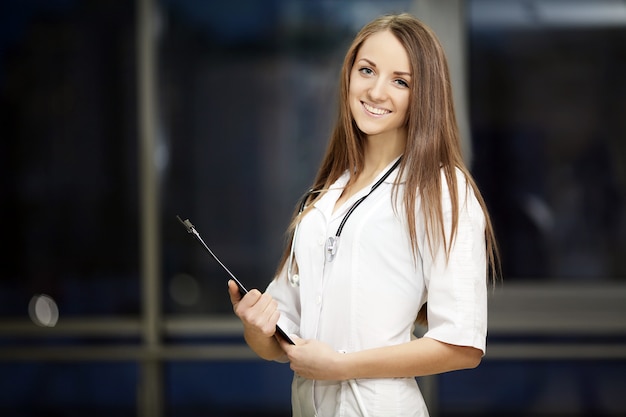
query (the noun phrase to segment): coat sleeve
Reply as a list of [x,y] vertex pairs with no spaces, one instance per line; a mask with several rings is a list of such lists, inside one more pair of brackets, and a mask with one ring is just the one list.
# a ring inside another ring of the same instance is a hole
[[286,266],[275,279],[271,281],[266,290],[277,302],[280,313],[278,324],[288,335],[293,334],[300,335],[300,323],[301,313],[299,293],[299,287],[292,286],[287,279]]
[[[459,211],[457,232],[447,262],[442,242],[432,253],[427,249],[423,251],[424,261],[423,265],[427,294],[428,329],[424,336],[450,344],[474,347],[486,352],[487,317],[487,273],[484,213],[471,188],[467,187],[464,175],[457,171]],[[443,189],[443,211],[445,231],[448,237],[452,221],[452,208],[447,184],[444,176]]]

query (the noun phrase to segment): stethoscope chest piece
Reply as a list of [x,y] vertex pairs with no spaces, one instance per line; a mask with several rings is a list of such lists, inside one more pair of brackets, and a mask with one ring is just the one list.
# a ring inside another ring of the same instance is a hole
[[327,262],[332,262],[334,259],[337,252],[339,241],[339,236],[330,236],[332,237],[328,237],[325,248],[325,258]]
[[294,287],[299,287],[300,283],[300,281],[299,274],[294,274],[290,276],[289,275],[289,280],[290,284]]

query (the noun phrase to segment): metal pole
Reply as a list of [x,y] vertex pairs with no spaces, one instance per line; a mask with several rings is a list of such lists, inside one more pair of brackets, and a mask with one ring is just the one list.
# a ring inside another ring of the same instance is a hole
[[[156,8],[154,0],[137,0],[137,68],[139,152],[140,244],[142,316],[141,324],[142,342],[148,352],[157,351],[161,344],[160,320],[161,308],[160,301],[159,250],[160,244],[159,223],[158,172],[155,162],[155,156],[157,144],[156,71]],[[154,355],[147,355],[141,360],[138,393],[138,416],[143,417],[161,417],[163,414],[161,361]]]
[[462,148],[467,166],[471,166],[472,159],[471,134],[469,119],[469,111],[467,61],[467,22],[465,0],[448,0],[444,1],[434,0],[413,0],[413,14],[433,29],[441,42],[446,53],[453,91],[453,95]]
[[[453,91],[453,97],[463,153],[467,165],[471,167],[471,143],[467,91],[467,77],[466,21],[464,4],[465,0],[414,0],[412,10],[414,15],[432,28],[441,42],[446,54]],[[438,397],[438,375],[420,378],[424,398],[429,408],[431,416],[435,417],[439,414]]]

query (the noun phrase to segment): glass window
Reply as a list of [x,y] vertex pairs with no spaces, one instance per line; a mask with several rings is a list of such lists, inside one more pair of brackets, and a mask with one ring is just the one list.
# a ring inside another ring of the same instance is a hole
[[0,19],[0,124],[2,128],[0,147],[0,229],[5,247],[0,253],[0,315],[27,317],[29,301],[35,296],[43,293],[55,301],[61,315],[110,315],[139,313],[138,274],[137,145],[136,136],[134,22],[135,16],[133,2],[122,1],[100,2],[55,1],[51,2],[4,2]]
[[102,362],[41,362],[20,361],[11,363],[0,362],[0,414],[4,416],[45,416],[60,415],[70,417],[92,416],[96,417],[115,416],[128,417],[137,415],[136,405],[138,374],[137,365],[132,363]]
[[626,414],[626,401],[623,394],[626,389],[626,382],[623,377],[626,367],[626,363],[622,360],[546,361],[503,361],[494,360],[483,362],[477,369],[450,373],[441,375],[438,396],[440,415],[483,415],[487,416],[506,415],[541,416],[564,415],[599,415],[616,416]]
[[559,8],[557,2],[538,2],[533,14],[522,2],[501,2],[494,10],[490,1],[474,1],[470,3],[470,90],[474,153],[473,169],[491,210],[502,251],[504,272],[507,280],[547,279],[568,281],[603,282],[626,279],[626,175],[626,105],[623,99],[626,93],[626,19],[615,18],[626,13],[620,3],[615,13],[602,13],[605,7],[589,7],[595,2],[562,2],[567,5]]
[[235,362],[223,361],[203,361],[201,362],[175,362],[165,364],[165,387],[167,402],[167,415],[181,417],[197,417],[210,415],[231,416],[291,416],[290,386],[293,374],[288,365],[261,361],[239,361]]
[[233,313],[225,286],[228,276],[176,220],[176,215],[190,219],[211,249],[248,288],[264,288],[273,277],[284,243],[284,232],[297,201],[310,185],[327,142],[336,112],[336,93],[340,68],[348,45],[358,28],[376,15],[391,11],[409,10],[412,1],[379,2],[363,1],[337,2],[314,2],[304,1],[211,3],[170,0],[162,2],[164,27],[160,44],[159,63],[164,148],[169,155],[163,182],[164,307],[168,313]]

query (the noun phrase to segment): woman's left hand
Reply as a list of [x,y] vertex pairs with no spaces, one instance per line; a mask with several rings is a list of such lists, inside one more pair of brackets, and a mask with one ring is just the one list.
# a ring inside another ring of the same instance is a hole
[[341,369],[340,365],[343,354],[333,350],[330,346],[317,340],[301,339],[291,334],[290,337],[296,345],[292,345],[280,338],[281,345],[289,360],[291,369],[297,374],[307,379],[322,380],[340,380],[345,379],[341,374]]

